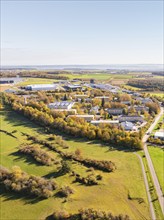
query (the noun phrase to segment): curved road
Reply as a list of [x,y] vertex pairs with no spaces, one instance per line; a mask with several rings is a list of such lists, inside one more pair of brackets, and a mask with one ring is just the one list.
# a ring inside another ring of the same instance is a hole
[[158,197],[159,203],[161,207],[162,212],[164,215],[164,199],[161,187],[160,186],[156,173],[151,159],[149,154],[146,142],[150,135],[147,134],[151,133],[158,122],[158,121],[163,114],[163,108],[161,108],[160,112],[157,116],[154,121],[149,128],[144,136],[142,140],[144,144],[144,151],[147,161],[149,169],[151,174],[155,189],[156,189],[156,192]]

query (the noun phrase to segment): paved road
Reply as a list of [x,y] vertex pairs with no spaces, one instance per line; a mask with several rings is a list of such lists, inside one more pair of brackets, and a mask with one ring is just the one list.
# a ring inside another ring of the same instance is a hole
[[160,112],[156,118],[155,119],[153,123],[149,128],[144,136],[142,140],[144,144],[144,151],[147,161],[149,168],[156,191],[159,201],[159,203],[161,207],[162,212],[164,215],[164,198],[161,187],[160,186],[155,170],[151,159],[150,157],[146,143],[146,142],[149,137],[150,136],[146,133],[150,132],[151,133],[158,122],[158,121],[162,115],[163,113],[163,108],[161,108]]
[[148,182],[145,169],[141,156],[136,153],[135,153],[139,159],[141,164],[143,176],[146,189],[148,198],[148,200],[150,207],[150,211],[152,219],[152,220],[156,220],[155,212],[154,209],[153,204],[150,193],[149,188]]

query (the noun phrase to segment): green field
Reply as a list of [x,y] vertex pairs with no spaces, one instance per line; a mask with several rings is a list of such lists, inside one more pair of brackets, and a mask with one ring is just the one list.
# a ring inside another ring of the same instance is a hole
[[164,116],[162,115],[158,121],[158,122],[154,128],[152,134],[152,135],[159,130],[164,129],[164,124],[163,119],[164,121]]
[[164,161],[164,149],[163,149],[159,147],[149,146],[148,149],[153,163],[158,179],[160,183],[160,185],[162,189],[162,190],[164,194],[164,175],[163,171]]
[[56,81],[55,79],[51,79],[41,78],[25,78],[23,81],[16,85],[19,86],[23,86],[35,84],[51,84]]
[[[88,80],[94,78],[92,79],[99,80],[108,80],[115,79],[119,80],[124,79],[129,79],[135,76],[127,74],[115,74],[101,73],[97,73],[81,74],[73,74],[69,73],[71,74],[60,74],[57,76],[63,76],[67,77],[71,80],[76,78],[81,79]],[[55,79],[39,78],[25,78],[23,82],[22,82],[17,85],[21,85],[36,84],[52,83],[57,80]]]
[[124,88],[127,89],[134,91],[138,91],[142,89],[132,86],[128,85],[124,85]]
[[[56,196],[45,200],[39,200],[23,197],[23,198],[15,193],[8,193],[1,190],[1,219],[19,220],[44,219],[57,209],[64,208],[71,212],[75,212],[81,208],[93,208],[112,212],[114,214],[120,214],[120,213],[129,215],[131,218],[136,220],[141,219],[150,219],[147,199],[140,163],[137,157],[132,152],[128,152],[113,150],[106,146],[82,140],[69,138],[67,141],[70,147],[67,151],[73,151],[78,148],[82,151],[82,155],[89,158],[111,160],[116,164],[117,168],[113,173],[105,173],[101,171],[95,170],[96,173],[102,175],[103,179],[100,185],[87,187],[78,183],[72,183],[74,178],[67,175],[57,177],[55,180],[59,186],[67,184],[74,188],[75,194],[71,196],[71,198],[66,201],[62,198]],[[25,132],[32,135],[37,135],[41,138],[46,138],[47,134],[44,133],[43,129],[37,126],[25,118],[13,112],[7,111],[1,111],[1,128],[9,132],[16,131],[15,135],[17,139],[9,136],[1,132],[1,164],[6,167],[10,168],[14,165],[20,166],[22,170],[35,175],[41,176],[52,175],[56,168],[39,165],[28,157],[20,156],[16,153],[20,144],[25,142],[25,137],[21,135],[21,132]],[[81,174],[86,175],[86,167],[79,164],[71,162],[71,168]],[[145,201],[140,204],[137,198],[141,198]],[[128,193],[132,199],[128,200]],[[69,137],[63,136],[65,139]]]
[[148,94],[153,97],[159,97],[164,99],[164,92],[149,92]]

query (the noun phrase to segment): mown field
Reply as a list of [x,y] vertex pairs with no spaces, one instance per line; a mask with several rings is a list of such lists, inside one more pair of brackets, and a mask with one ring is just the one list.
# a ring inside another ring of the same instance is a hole
[[161,147],[149,146],[148,149],[153,163],[158,179],[163,192],[164,194],[164,175],[163,171],[164,161],[164,149],[160,148]]
[[[14,165],[20,166],[22,170],[23,170],[30,174],[54,178],[60,187],[61,186],[66,184],[71,186],[76,192],[68,199],[58,197],[57,195],[49,199],[41,200],[24,196],[24,197],[15,193],[8,192],[1,190],[1,219],[19,220],[26,219],[32,220],[43,219],[52,214],[54,210],[66,208],[65,209],[71,212],[75,212],[81,208],[93,208],[112,212],[114,214],[127,214],[133,219],[150,219],[148,204],[141,168],[138,158],[131,152],[119,151],[97,143],[89,142],[79,139],[73,139],[63,136],[69,145],[70,147],[64,151],[74,152],[77,148],[81,150],[83,156],[90,158],[101,160],[111,160],[116,164],[117,168],[113,173],[106,173],[101,171],[95,170],[96,173],[102,175],[103,179],[99,185],[93,186],[85,186],[78,183],[73,183],[73,178],[68,174],[56,177],[53,175],[56,171],[56,167],[50,166],[49,167],[37,164],[36,162],[29,157],[20,155],[17,153],[19,144],[26,142],[25,136],[22,136],[21,131],[43,139],[47,137],[43,129],[37,126],[25,118],[13,112],[7,111],[0,111],[1,129],[6,130],[9,132],[16,130],[14,134],[16,138],[11,137],[1,132],[1,164],[10,169]],[[78,163],[70,162],[71,169],[82,175],[87,175],[87,169],[85,166]],[[141,204],[137,198],[141,198],[145,201]],[[128,193],[132,199],[128,199]],[[52,155],[57,153],[51,151]],[[46,148],[42,146],[45,150],[50,151]]]

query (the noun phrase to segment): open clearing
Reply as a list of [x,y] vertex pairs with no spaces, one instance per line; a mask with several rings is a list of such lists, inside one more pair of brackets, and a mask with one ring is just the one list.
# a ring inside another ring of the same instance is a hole
[[[115,150],[110,150],[109,146],[102,145],[77,139],[70,138],[66,140],[70,147],[67,151],[74,152],[77,148],[82,151],[82,155],[89,158],[108,160],[112,160],[116,164],[117,168],[113,173],[106,173],[101,171],[95,170],[96,173],[102,175],[103,179],[99,186],[85,186],[78,183],[71,183],[75,179],[68,175],[60,176],[55,179],[59,186],[67,184],[72,186],[76,193],[73,195],[66,201],[62,198],[56,196],[45,200],[32,199],[27,197],[23,197],[15,193],[4,192],[1,188],[1,219],[21,220],[34,219],[44,219],[48,216],[53,213],[53,211],[60,208],[64,208],[71,212],[75,212],[81,208],[93,208],[112,212],[114,214],[120,214],[120,213],[129,215],[131,218],[136,220],[141,219],[150,219],[148,204],[140,163],[137,157],[132,152],[128,152]],[[22,170],[26,171],[27,173],[42,176],[53,177],[53,171],[54,173],[56,168],[39,165],[34,161],[27,157],[16,155],[17,148],[21,143],[25,142],[25,138],[20,132],[25,132],[34,136],[37,135],[41,138],[46,138],[46,135],[43,129],[37,126],[25,118],[13,112],[7,111],[1,111],[1,127],[9,132],[16,130],[14,134],[18,139],[9,136],[3,133],[0,133],[1,137],[1,164],[10,169],[14,165],[20,166]],[[71,162],[72,169],[81,174],[86,174],[86,168],[80,164]],[[145,201],[139,204],[137,198],[141,198]],[[128,200],[128,192],[132,199]],[[10,208],[14,206],[14,211]],[[62,137],[66,139],[68,137],[64,136]]]

